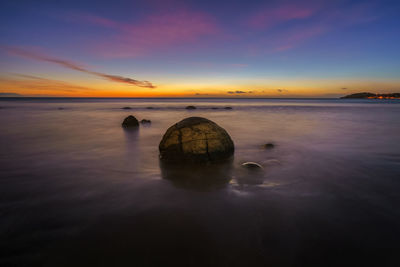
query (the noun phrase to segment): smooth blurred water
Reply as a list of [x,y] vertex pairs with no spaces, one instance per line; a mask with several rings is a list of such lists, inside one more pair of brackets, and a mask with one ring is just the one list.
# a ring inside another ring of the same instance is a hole
[[[335,266],[350,264],[360,266],[399,266],[400,209],[400,101],[371,100],[199,99],[0,99],[0,266],[156,266],[167,263],[184,266],[308,266],[312,265]],[[159,164],[158,145],[167,127],[189,116],[201,116],[212,120],[227,130],[235,144],[235,154],[233,162],[222,167],[210,166],[203,171],[183,166],[176,172]],[[174,176],[189,176],[197,173],[210,177],[224,176],[226,183],[199,185],[173,180]],[[127,131],[121,128],[121,121],[130,114],[153,121],[150,125],[142,125],[138,131]],[[265,167],[261,173],[244,169],[240,163],[254,161]],[[263,149],[262,145],[270,142],[276,145],[273,149]],[[186,111],[186,105],[195,105],[199,109]],[[234,108],[226,111],[226,105]]]

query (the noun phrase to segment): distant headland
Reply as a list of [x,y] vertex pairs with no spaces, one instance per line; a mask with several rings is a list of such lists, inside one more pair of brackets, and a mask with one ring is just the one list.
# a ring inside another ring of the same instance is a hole
[[340,98],[343,99],[400,99],[400,93],[379,94],[377,94],[366,92],[361,92],[363,93],[359,93],[351,94]]

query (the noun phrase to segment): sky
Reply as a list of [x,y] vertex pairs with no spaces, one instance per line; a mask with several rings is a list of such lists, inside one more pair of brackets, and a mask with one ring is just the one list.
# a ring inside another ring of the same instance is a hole
[[26,96],[95,97],[336,97],[358,92],[389,93],[400,91],[400,1],[352,1],[348,0],[258,1],[160,0],[130,1],[124,0],[98,1],[48,0],[27,1],[1,0],[0,5],[0,93],[14,93]]

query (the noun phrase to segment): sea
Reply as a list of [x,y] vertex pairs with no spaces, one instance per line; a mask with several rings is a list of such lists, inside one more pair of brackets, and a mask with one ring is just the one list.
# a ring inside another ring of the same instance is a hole
[[[0,266],[400,266],[400,100],[328,99],[241,99],[85,98],[0,98]],[[212,120],[228,132],[235,145],[234,157],[228,163],[189,167],[183,163],[173,167],[163,165],[159,159],[159,143],[168,128],[186,117],[202,117]],[[137,130],[127,130],[121,127],[122,120],[129,115],[150,120],[152,124],[142,124]],[[250,169],[243,166],[244,162],[255,162],[263,168]],[[193,105],[197,109],[187,110],[187,105]],[[270,142],[274,147],[263,147]]]

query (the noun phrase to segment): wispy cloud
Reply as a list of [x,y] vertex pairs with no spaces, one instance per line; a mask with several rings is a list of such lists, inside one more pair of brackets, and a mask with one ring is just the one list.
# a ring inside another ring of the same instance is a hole
[[278,41],[273,48],[271,52],[278,52],[285,51],[291,49],[308,40],[312,38],[320,35],[328,31],[328,28],[323,25],[312,25],[307,27],[297,28],[292,30],[288,30],[285,34],[281,36],[277,39]]
[[134,79],[121,76],[92,71],[85,68],[75,63],[61,59],[55,58],[25,50],[20,48],[14,47],[2,47],[3,49],[12,54],[27,58],[53,63],[67,68],[86,73],[90,74],[107,79],[111,81],[129,84],[141,87],[154,88],[156,87],[148,81],[141,81]]
[[220,29],[217,25],[214,18],[206,13],[184,9],[176,10],[172,13],[155,13],[144,18],[138,23],[121,22],[90,14],[74,14],[68,19],[80,23],[90,24],[111,29],[114,33],[107,37],[108,39],[92,45],[95,51],[105,56],[116,57],[130,57],[143,56],[156,49],[160,50],[166,47],[174,47],[175,45],[190,44],[201,41],[203,37],[215,36],[220,33]]
[[[371,22],[379,17],[374,10],[373,4],[358,3],[349,5],[345,8],[337,3],[322,2],[318,3],[308,1],[300,2],[289,1],[289,3],[273,7],[267,7],[256,12],[248,19],[247,24],[253,29],[252,33],[257,35],[258,42],[255,45],[251,44],[248,49],[250,54],[255,55],[262,53],[273,53],[286,51],[297,47],[319,36],[338,30],[343,30],[351,26]],[[281,27],[282,24],[292,21],[297,19],[296,23],[286,24]]]
[[289,21],[297,19],[306,19],[312,16],[318,9],[317,5],[308,6],[304,5],[301,1],[300,4],[291,3],[273,7],[266,7],[262,8],[255,13],[248,19],[247,24],[252,27],[258,29],[265,29],[270,28],[279,24]]
[[[174,53],[178,55],[187,51],[209,49],[224,49],[223,54],[228,50],[238,51],[257,56],[261,54],[282,52],[293,49],[321,35],[356,24],[368,22],[376,18],[371,4],[346,3],[312,0],[297,1],[293,0],[287,0],[262,5],[254,4],[254,10],[243,14],[243,18],[232,21],[228,26],[210,13],[181,6],[170,12],[161,11],[158,9],[135,20],[119,20],[87,13],[66,14],[63,18],[72,23],[87,26],[94,26],[108,33],[95,38],[94,42],[85,44],[91,52],[105,57],[116,58],[127,58],[149,56],[153,56],[158,53]],[[247,67],[247,64],[226,64],[230,67]]]
[[288,90],[284,89],[276,89],[279,93],[288,92],[290,92]]
[[251,91],[244,91],[238,90],[236,91],[227,91],[228,94],[239,94],[254,93]]
[[51,79],[44,78],[36,76],[31,75],[19,74],[13,74],[14,78],[0,78],[0,82],[3,86],[8,87],[12,86],[19,89],[25,89],[37,91],[53,91],[51,92],[57,91],[73,93],[80,92],[90,91],[94,91],[95,89],[87,87],[81,86],[76,85],[62,81]]

